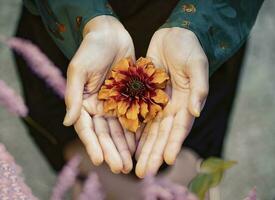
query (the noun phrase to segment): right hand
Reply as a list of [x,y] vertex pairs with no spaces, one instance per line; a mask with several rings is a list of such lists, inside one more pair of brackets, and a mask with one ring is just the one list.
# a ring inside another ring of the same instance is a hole
[[156,67],[161,67],[166,70],[170,77],[170,82],[167,86],[167,91],[170,97],[168,104],[164,109],[152,122],[147,124],[142,134],[136,153],[137,160],[136,173],[141,178],[149,174],[156,174],[158,170],[164,161],[170,165],[174,164],[184,141],[192,127],[196,116],[198,118],[206,100],[209,88],[209,74],[208,70],[209,66],[207,57],[196,35],[191,31],[184,28],[173,27],[160,29],[155,33],[151,40],[147,53],[147,57],[151,58]]
[[83,33],[83,40],[79,48],[70,63],[67,72],[67,86],[65,100],[67,112],[63,123],[66,127],[74,124],[77,133],[84,144],[88,154],[95,165],[99,165],[105,160],[115,174],[121,172],[128,173],[132,168],[132,162],[131,155],[135,150],[135,138],[133,134],[123,130],[117,118],[104,115],[102,111],[102,102],[97,101],[97,93],[105,78],[111,66],[122,58],[129,57],[135,60],[133,43],[129,34],[118,20],[111,16],[106,16],[102,15],[94,18],[85,25]]

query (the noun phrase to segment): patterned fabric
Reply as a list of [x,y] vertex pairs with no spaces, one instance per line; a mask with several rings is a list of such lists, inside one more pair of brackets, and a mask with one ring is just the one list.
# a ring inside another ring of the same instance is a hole
[[[180,27],[189,29],[195,33],[199,39],[204,50],[208,58],[210,66],[210,75],[227,60],[235,54],[237,50],[241,47],[246,40],[253,25],[256,19],[257,14],[264,0],[254,0],[253,3],[249,0],[180,0],[165,24],[159,28]],[[114,15],[114,14],[107,0],[81,0],[77,1],[71,0],[24,0],[25,6],[34,14],[40,14],[47,29],[55,42],[66,56],[69,60],[73,56],[79,45],[82,39],[82,31],[85,24],[94,17],[101,15]],[[154,3],[158,3],[156,0]]]
[[253,25],[256,19],[257,14],[264,0],[254,0],[252,3],[251,0],[180,0],[178,4],[167,21],[161,28],[174,27],[181,27],[189,29],[195,33],[199,39],[204,50],[208,58],[210,66],[210,75],[212,75],[214,71],[216,71],[218,67],[236,53],[246,40]]
[[109,5],[107,0],[46,0],[24,0],[24,4],[32,14],[39,14],[42,18],[43,22],[51,36],[57,45],[69,60],[73,56],[79,46],[82,39],[82,32],[85,24],[91,19],[97,16],[104,15],[113,15],[113,11]]

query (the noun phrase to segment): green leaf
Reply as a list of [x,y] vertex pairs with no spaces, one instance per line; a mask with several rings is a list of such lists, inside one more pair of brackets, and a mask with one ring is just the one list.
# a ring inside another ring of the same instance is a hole
[[201,173],[198,174],[191,182],[189,186],[190,191],[197,195],[200,200],[204,200],[206,192],[211,188],[216,186],[221,182],[223,175],[226,170],[230,168],[238,162],[234,161],[227,161],[217,158],[212,157],[202,162],[201,167]]
[[221,181],[223,176],[223,172],[217,172],[209,174],[211,178],[210,187],[214,187],[218,185]]
[[219,158],[211,157],[202,162],[201,167],[201,172],[206,173],[210,173],[223,172],[228,169],[235,165],[238,162],[234,161],[226,161]]
[[198,174],[191,182],[189,186],[189,190],[193,193],[197,195],[197,196],[200,200],[204,200],[206,192],[209,190],[211,183],[211,175],[209,174]]

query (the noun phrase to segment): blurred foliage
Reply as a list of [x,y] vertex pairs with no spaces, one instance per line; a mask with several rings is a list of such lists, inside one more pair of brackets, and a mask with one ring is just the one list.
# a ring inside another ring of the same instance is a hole
[[226,161],[219,158],[210,157],[202,162],[200,168],[200,172],[191,182],[189,186],[190,191],[193,193],[197,195],[200,200],[204,200],[207,191],[211,188],[216,186],[221,182],[224,172],[228,169],[229,169],[237,163],[236,161]]

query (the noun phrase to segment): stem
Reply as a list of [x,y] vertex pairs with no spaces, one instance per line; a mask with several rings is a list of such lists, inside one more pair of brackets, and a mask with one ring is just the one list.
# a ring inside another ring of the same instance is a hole
[[44,128],[30,117],[31,116],[27,116],[22,118],[31,126],[39,132],[53,144],[57,144],[57,142],[55,138]]

